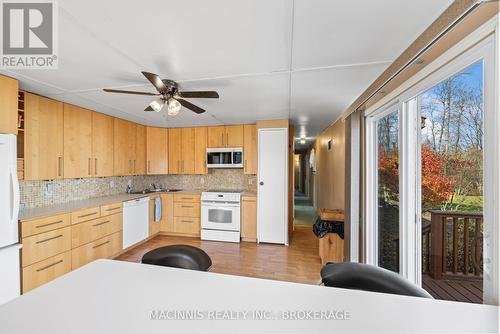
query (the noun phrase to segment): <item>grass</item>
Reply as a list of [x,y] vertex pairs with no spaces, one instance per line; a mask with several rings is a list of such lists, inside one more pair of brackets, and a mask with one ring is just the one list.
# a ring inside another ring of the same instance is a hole
[[451,204],[451,209],[453,210],[471,212],[471,211],[478,212],[483,212],[483,196],[475,196],[459,195],[455,195]]

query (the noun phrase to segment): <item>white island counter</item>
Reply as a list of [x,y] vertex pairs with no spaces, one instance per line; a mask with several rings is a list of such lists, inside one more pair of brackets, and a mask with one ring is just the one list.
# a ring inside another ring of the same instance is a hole
[[[498,332],[499,307],[451,302],[332,288],[177,269],[108,260],[99,260],[83,267],[26,294],[0,307],[0,333],[45,333],[56,334],[121,333],[177,333],[188,332],[211,333],[238,333],[281,332],[285,333],[332,332],[377,332],[381,333],[396,332]],[[318,320],[290,320],[295,317]],[[195,320],[180,320],[188,317]]]

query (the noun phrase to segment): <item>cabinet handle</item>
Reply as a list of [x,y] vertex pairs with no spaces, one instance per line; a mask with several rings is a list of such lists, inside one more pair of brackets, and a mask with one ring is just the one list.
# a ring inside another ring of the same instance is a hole
[[222,146],[225,146],[224,141],[224,133],[220,134],[222,135]]
[[88,175],[91,175],[91,158],[88,158]]
[[62,174],[62,157],[58,157],[58,176],[60,176],[61,178]]
[[187,223],[191,223],[194,221],[188,220],[181,220],[181,222]]
[[133,160],[133,171],[135,175],[136,173],[136,160]]
[[40,268],[35,271],[39,272],[45,270],[58,264],[63,262],[63,260],[60,260],[56,262],[48,265],[44,267]]
[[91,213],[78,216],[78,218],[83,218],[97,214],[97,212],[93,212]]
[[57,221],[45,224],[35,226],[35,228],[40,228],[52,225],[59,224],[63,222],[64,221],[61,220]]
[[49,241],[60,238],[60,237],[64,237],[63,236],[61,233],[60,235],[53,237],[42,240],[36,242],[36,244],[39,244]]
[[192,206],[185,205],[180,206],[183,208],[192,208],[195,206],[190,205]]
[[106,241],[100,244],[93,246],[93,249],[97,248],[106,244],[110,243],[109,239],[108,241]]
[[117,210],[121,208],[120,206],[116,207],[108,208],[104,211],[110,211]]
[[91,225],[94,227],[102,225],[109,223],[110,223],[109,219],[108,221],[100,222],[102,223],[98,223]]
[[95,171],[94,169],[95,175],[98,175],[98,160],[99,159],[95,158]]
[[151,170],[150,167],[150,162],[149,159],[147,163],[148,165],[147,170],[149,174]]
[[180,160],[176,161],[179,163],[177,163],[178,167],[177,172],[180,172]]
[[247,161],[245,158],[244,165],[244,171],[247,172]]
[[225,143],[226,145],[227,147],[229,142],[228,137],[228,133],[226,133],[226,143]]
[[182,162],[182,172],[184,172],[184,159]]

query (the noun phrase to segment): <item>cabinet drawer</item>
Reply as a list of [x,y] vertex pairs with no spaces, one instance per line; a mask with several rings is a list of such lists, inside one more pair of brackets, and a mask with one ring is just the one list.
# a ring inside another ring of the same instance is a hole
[[199,218],[200,216],[200,203],[187,203],[189,202],[184,203],[176,202],[178,203],[174,203],[174,216],[179,217],[186,217]]
[[101,217],[100,216],[100,209],[101,208],[97,207],[95,208],[85,209],[77,211],[71,213],[71,224],[75,224]]
[[174,232],[178,233],[199,235],[200,231],[200,219],[198,218],[182,217],[174,217]]
[[72,247],[75,248],[90,242],[101,238],[117,232],[122,230],[122,213],[118,213],[113,215],[103,217],[89,221],[78,224],[72,226]]
[[72,250],[72,270],[73,270],[95,260],[104,258],[108,258],[116,254],[122,250],[122,232],[118,232],[100,239],[99,239],[87,244]]
[[22,255],[23,267],[30,265],[58,254],[62,253],[71,249],[71,226],[28,237],[22,239],[23,248],[22,249]]
[[23,280],[22,284],[23,288],[23,294],[60,276],[71,271],[71,252],[69,251],[49,258],[24,268],[23,269]]
[[63,214],[60,215],[48,217],[27,221],[21,222],[21,234],[22,238],[41,233],[49,231],[68,226],[70,225],[70,214]]
[[195,202],[199,203],[200,201],[200,195],[194,194],[174,194],[174,202],[190,202],[195,203]]
[[121,202],[119,203],[112,204],[108,205],[105,205],[100,207],[101,216],[105,216],[123,212],[122,211],[122,204]]

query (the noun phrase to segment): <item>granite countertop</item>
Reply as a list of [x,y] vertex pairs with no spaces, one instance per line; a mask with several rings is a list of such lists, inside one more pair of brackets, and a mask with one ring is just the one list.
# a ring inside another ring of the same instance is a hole
[[[157,194],[166,193],[164,192],[157,192],[159,193],[137,194],[125,194],[127,193],[92,198],[83,200],[72,201],[65,203],[57,204],[34,208],[29,208],[22,211],[19,216],[19,220],[24,221],[72,212],[83,209],[92,208],[104,205],[112,204],[147,197],[153,196]],[[182,191],[174,192],[174,194],[201,194],[202,190],[180,190]],[[256,192],[243,191],[241,196],[256,196]]]

